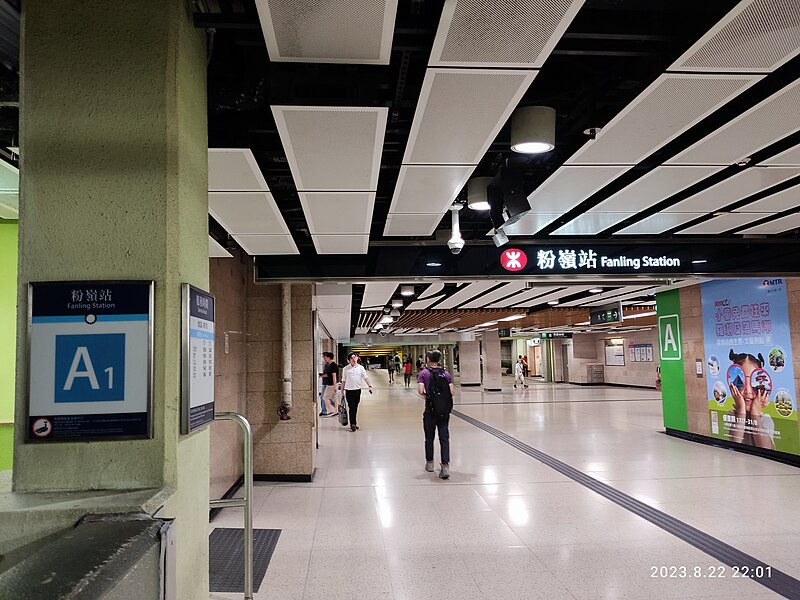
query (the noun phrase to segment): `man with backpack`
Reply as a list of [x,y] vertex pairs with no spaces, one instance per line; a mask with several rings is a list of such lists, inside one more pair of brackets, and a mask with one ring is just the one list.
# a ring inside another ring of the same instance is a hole
[[425,408],[423,414],[423,424],[425,436],[426,471],[434,472],[434,452],[433,445],[437,428],[441,449],[441,468],[439,478],[448,480],[450,476],[449,469],[449,417],[453,407],[453,400],[454,388],[451,374],[439,366],[442,356],[440,350],[432,350],[426,353],[427,367],[421,371],[418,377],[418,392],[425,400]]

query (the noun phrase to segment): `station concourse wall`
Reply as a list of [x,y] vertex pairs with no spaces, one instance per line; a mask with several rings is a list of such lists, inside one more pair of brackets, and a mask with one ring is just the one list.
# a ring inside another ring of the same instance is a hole
[[[612,334],[575,334],[571,340],[556,340],[556,361],[560,360],[561,347],[568,346],[568,361],[569,383],[588,384],[587,365],[602,364],[604,371],[604,384],[643,387],[655,389],[657,374],[657,333],[655,328],[628,333]],[[613,339],[622,340],[625,365],[605,365],[605,350],[606,340]],[[631,348],[637,345],[641,346],[652,345],[653,361],[631,361]]]
[[13,450],[13,430],[15,395],[16,317],[18,259],[18,222],[0,220],[0,471],[11,469]]

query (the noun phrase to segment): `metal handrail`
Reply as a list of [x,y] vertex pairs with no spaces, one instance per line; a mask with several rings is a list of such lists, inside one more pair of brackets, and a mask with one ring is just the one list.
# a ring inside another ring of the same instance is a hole
[[210,509],[217,509],[233,507],[244,507],[244,600],[253,600],[253,522],[252,513],[253,471],[252,463],[253,441],[251,425],[243,415],[232,412],[219,412],[214,414],[214,420],[226,420],[237,421],[244,431],[243,471],[244,489],[244,498],[210,500]]

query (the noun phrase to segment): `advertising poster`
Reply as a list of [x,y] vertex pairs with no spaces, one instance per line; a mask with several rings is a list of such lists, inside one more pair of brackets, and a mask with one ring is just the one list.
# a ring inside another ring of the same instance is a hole
[[146,438],[151,437],[152,341],[153,286],[151,281],[113,282],[109,281],[86,282],[30,283],[29,288],[29,336],[27,442],[77,441]]
[[703,283],[701,287],[710,436],[760,448],[800,454],[800,437],[798,433],[797,402],[792,363],[787,293],[784,279],[753,279],[721,280]]

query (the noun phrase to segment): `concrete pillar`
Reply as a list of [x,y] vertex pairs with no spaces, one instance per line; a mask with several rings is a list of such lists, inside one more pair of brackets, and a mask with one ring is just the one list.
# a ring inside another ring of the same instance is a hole
[[[152,489],[166,501],[158,516],[174,517],[177,546],[176,576],[180,599],[208,598],[209,430],[180,435],[181,363],[181,284],[187,282],[208,290],[207,205],[206,37],[192,25],[191,4],[182,0],[142,0],[111,5],[102,0],[73,3],[32,0],[24,3],[22,24],[20,258],[15,447],[13,483],[16,492]],[[29,281],[98,280],[155,280],[153,439],[94,443],[25,444],[27,287]]]
[[481,381],[480,363],[481,357],[480,342],[476,341],[464,341],[459,343],[459,352],[460,378],[461,386],[481,386]]
[[497,330],[484,331],[482,338],[483,380],[484,391],[501,391],[502,387],[501,362],[501,356],[500,341]]

